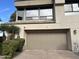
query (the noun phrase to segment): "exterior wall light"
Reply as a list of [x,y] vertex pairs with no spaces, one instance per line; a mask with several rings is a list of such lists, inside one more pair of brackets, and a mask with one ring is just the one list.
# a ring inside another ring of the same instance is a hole
[[78,30],[74,30],[73,32],[75,36],[77,32],[77,31]]

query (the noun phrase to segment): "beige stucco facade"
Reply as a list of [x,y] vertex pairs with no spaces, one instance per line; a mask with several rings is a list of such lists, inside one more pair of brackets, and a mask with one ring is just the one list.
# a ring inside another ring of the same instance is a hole
[[[33,22],[35,21],[19,21],[13,22],[11,23],[19,27],[20,27],[20,36],[21,38],[25,38],[26,41],[25,46],[27,46],[27,35],[29,34],[24,31],[35,30],[42,30],[40,31],[45,30],[52,30],[57,29],[55,30],[60,29],[66,30],[66,29],[70,31],[66,33],[70,33],[67,35],[67,37],[69,40],[68,44],[69,43],[69,45],[68,45],[70,50],[75,51],[77,50],[73,49],[77,46],[73,44],[77,43],[79,46],[79,15],[65,15],[64,8],[64,2],[65,4],[64,0],[56,0],[56,2],[55,0],[56,4],[59,4],[55,6],[55,11],[56,15],[55,13],[56,18],[56,22],[55,23],[51,21],[40,21],[42,22],[38,21]],[[51,0],[35,0],[33,1],[25,1],[15,2],[15,6],[25,6],[32,5],[47,4],[51,4]]]
[[[15,2],[15,5],[18,6],[23,6],[36,5],[47,4],[51,4],[53,0],[32,0],[28,1],[23,1]],[[58,4],[64,3],[64,0],[59,1],[61,0],[55,0],[55,3]]]

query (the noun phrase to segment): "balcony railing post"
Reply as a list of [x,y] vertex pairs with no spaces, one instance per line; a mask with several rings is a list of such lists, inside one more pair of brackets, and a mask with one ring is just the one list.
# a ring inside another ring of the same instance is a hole
[[18,21],[18,11],[16,11],[16,21]]
[[23,21],[27,20],[26,19],[26,9],[24,9],[24,14]]
[[56,17],[55,12],[55,0],[52,0],[53,10],[53,20],[56,21],[56,18],[55,15]]

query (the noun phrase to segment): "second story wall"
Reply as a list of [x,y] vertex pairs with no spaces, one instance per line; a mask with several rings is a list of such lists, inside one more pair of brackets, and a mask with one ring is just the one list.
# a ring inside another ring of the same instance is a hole
[[[76,23],[78,24],[79,23],[79,14],[76,15],[76,14],[73,15],[73,13],[71,12],[71,15],[65,15],[68,14],[68,13],[66,13],[64,8],[66,7],[64,6],[65,0],[55,0],[56,3],[56,6],[55,6],[55,12],[56,13],[55,16],[56,16],[56,23],[58,23],[58,24],[75,24]],[[50,2],[51,0],[44,0],[42,1],[42,0],[33,0],[33,1],[18,1],[18,2],[15,2],[15,4],[16,6],[24,6],[25,3],[25,6],[32,5],[34,4],[34,5],[38,5],[38,3],[41,3],[42,2],[42,3],[48,2],[48,3],[52,3]],[[74,12],[74,13],[79,13],[79,12]],[[21,2],[22,4],[20,4]],[[30,3],[30,2],[32,2]],[[69,13],[70,14],[70,12]],[[40,2],[39,2],[40,1]],[[59,3],[59,4],[58,3]],[[57,5],[58,4],[58,5]]]
[[[53,2],[53,0],[26,0],[28,1],[24,0],[26,1],[17,1],[15,2],[15,6],[26,6],[33,5],[37,5],[48,4],[52,4]],[[56,4],[59,4],[64,3],[65,0],[55,0]]]
[[15,2],[15,6],[25,6],[36,5],[47,4],[51,4],[51,0],[31,0],[29,1],[19,1]]
[[[56,23],[59,24],[63,24],[60,26],[64,25],[66,26],[70,26],[75,27],[73,26],[78,25],[79,23],[79,11],[74,12],[76,11],[70,12],[65,12],[65,4],[61,5],[59,5],[55,7],[56,17]],[[75,10],[77,7],[76,5],[76,7]],[[78,26],[76,26],[76,27],[77,27]]]

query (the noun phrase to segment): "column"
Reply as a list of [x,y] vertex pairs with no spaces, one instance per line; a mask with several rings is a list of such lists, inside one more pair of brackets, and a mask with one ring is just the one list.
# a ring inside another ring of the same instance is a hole
[[16,21],[18,21],[18,11],[16,11]]
[[26,21],[26,9],[24,9],[24,16],[23,21]]

